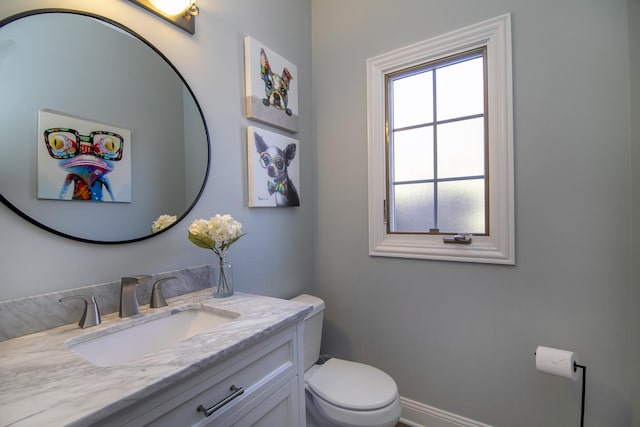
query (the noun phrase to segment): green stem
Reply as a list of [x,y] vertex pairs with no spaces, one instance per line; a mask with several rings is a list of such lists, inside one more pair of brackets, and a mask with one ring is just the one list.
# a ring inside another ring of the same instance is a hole
[[224,268],[224,258],[222,254],[218,254],[219,259],[218,274],[218,282],[216,290],[216,294],[226,294],[230,292],[228,282]]
[[228,293],[229,291],[228,283],[224,269],[225,268],[221,265],[219,268],[219,272],[218,287],[217,292],[220,293]]

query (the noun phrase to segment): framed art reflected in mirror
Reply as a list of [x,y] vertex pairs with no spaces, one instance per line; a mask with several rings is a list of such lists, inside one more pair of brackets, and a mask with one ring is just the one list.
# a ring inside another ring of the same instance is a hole
[[[32,10],[0,21],[0,124],[5,136],[0,141],[0,198],[7,207],[35,225],[63,237],[91,243],[126,243],[150,238],[152,222],[162,214],[173,215],[180,221],[197,202],[207,180],[210,156],[209,134],[202,111],[192,91],[174,65],[158,50],[131,30],[107,18],[84,12],[54,9]],[[63,192],[66,178],[73,177],[63,197],[40,197],[46,183],[40,182],[39,151],[42,158],[59,164],[67,162],[76,169],[62,171],[62,182],[52,183],[58,196]],[[39,118],[43,111],[74,119],[76,128],[70,125],[39,126]],[[109,189],[113,192],[115,173],[105,174],[107,161],[114,170],[127,173],[117,179],[128,181],[130,187],[118,196],[113,193],[114,203],[95,203],[112,201]],[[68,196],[85,188],[100,189],[102,200]],[[77,169],[84,164],[79,161],[81,154],[93,156],[91,171]],[[105,129],[76,129],[83,123],[100,123]],[[69,144],[61,152],[54,151],[60,144]],[[64,133],[52,130],[61,128],[77,131]]]

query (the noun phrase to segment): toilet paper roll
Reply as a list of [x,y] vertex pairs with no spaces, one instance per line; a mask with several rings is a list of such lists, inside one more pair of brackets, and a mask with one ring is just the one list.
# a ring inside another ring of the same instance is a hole
[[576,357],[575,353],[569,351],[541,346],[538,346],[535,354],[536,358],[536,368],[538,371],[571,379],[575,381],[578,377],[574,365]]

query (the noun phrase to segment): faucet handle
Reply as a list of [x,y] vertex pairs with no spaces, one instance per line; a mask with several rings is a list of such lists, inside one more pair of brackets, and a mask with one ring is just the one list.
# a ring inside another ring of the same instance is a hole
[[87,328],[99,325],[101,322],[100,316],[96,299],[92,296],[80,295],[74,295],[58,299],[60,303],[61,302],[74,299],[83,300],[85,304],[83,313],[81,318],[78,324],[81,328]]
[[160,287],[164,282],[178,278],[174,276],[163,278],[155,282],[152,287],[152,292],[150,302],[150,308],[156,308],[163,307],[168,305],[163,295],[162,291]]

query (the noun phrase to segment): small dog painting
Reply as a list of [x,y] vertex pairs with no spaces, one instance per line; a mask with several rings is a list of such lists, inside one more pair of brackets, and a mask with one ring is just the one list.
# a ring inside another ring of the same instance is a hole
[[245,78],[246,100],[246,112],[248,118],[269,124],[291,132],[298,132],[298,114],[297,67],[267,47],[248,36],[245,39]]
[[296,159],[298,141],[266,130],[250,126],[248,132],[249,207],[276,207],[299,206],[300,202],[299,194],[295,184],[299,179],[299,170]]
[[288,106],[288,96],[289,84],[293,77],[286,67],[283,70],[281,75],[274,73],[271,68],[264,49],[260,49],[260,71],[263,82],[264,81],[266,97],[261,100],[265,106],[271,106],[284,111],[288,116],[292,116],[292,110]]

